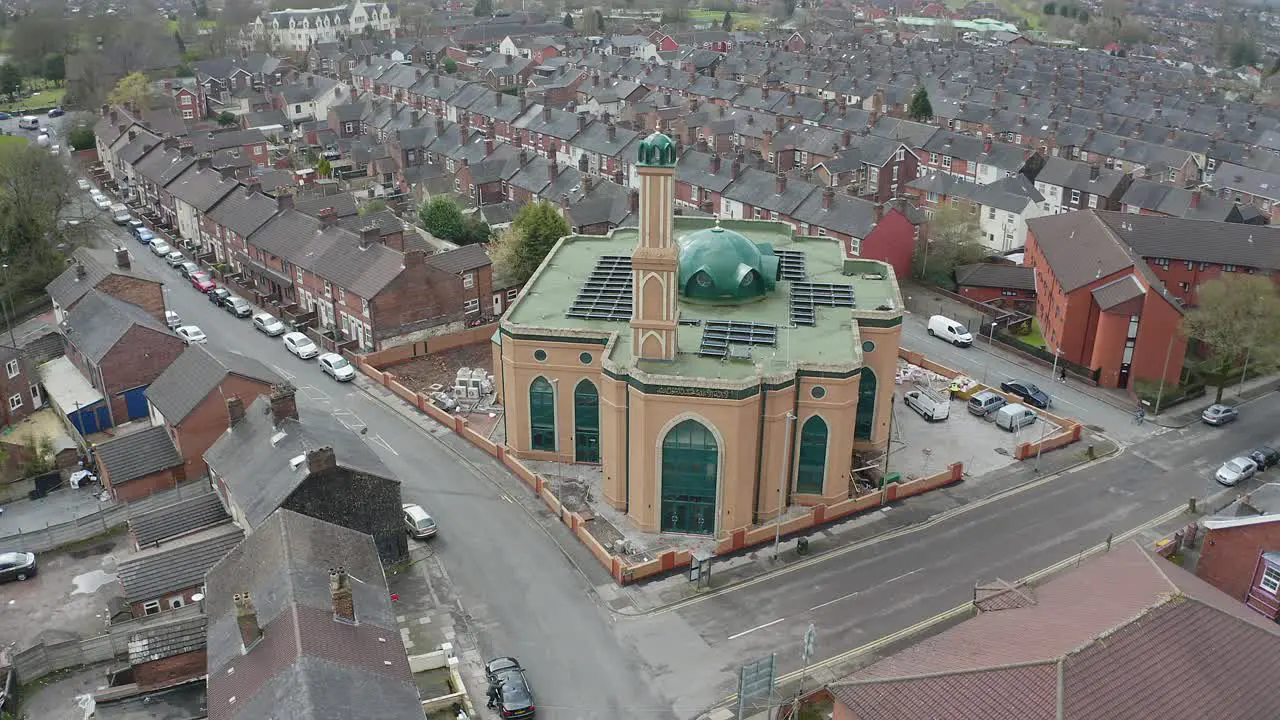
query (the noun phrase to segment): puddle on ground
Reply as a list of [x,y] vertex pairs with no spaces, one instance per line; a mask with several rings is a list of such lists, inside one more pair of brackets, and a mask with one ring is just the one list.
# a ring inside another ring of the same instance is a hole
[[112,573],[107,573],[99,569],[98,569],[76,576],[71,579],[76,588],[71,592],[72,595],[81,594],[92,594],[105,585],[116,582],[117,578],[116,574]]

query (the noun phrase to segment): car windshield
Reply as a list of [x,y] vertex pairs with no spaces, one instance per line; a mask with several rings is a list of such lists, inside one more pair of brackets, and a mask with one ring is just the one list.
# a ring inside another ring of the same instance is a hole
[[13,552],[7,552],[5,553],[0,553],[0,564],[8,566],[16,565],[24,561],[24,558],[19,553]]
[[510,708],[521,708],[529,706],[532,702],[531,694],[521,674],[515,671],[504,671],[499,673],[498,680],[501,684],[504,704]]
[[436,523],[431,517],[425,517],[416,521],[415,525],[417,529],[427,529],[435,527]]
[[1230,460],[1226,465],[1228,470],[1235,472],[1243,472],[1247,466],[1242,460],[1238,459]]
[[329,361],[332,367],[338,370],[346,368],[350,366],[350,363],[344,358],[340,356],[333,358]]

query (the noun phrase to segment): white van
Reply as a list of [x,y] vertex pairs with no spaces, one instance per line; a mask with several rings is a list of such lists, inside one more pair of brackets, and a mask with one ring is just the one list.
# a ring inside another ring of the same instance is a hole
[[916,387],[904,393],[904,403],[919,414],[927,421],[933,422],[945,420],[949,415],[949,402],[946,397],[928,388]]
[[1021,428],[1035,423],[1037,419],[1036,413],[1024,405],[1015,403],[1006,405],[997,410],[995,416],[995,424],[999,427],[1008,431],[1014,432]]
[[929,318],[927,329],[930,336],[941,338],[957,346],[967,347],[972,345],[973,337],[963,325],[942,315],[934,315]]
[[40,119],[34,116],[24,116],[18,120],[18,126],[20,129],[31,130],[37,130],[40,126]]

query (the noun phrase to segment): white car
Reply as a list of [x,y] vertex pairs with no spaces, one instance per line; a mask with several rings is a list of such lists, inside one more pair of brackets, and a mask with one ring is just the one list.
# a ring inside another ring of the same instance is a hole
[[1248,457],[1240,456],[1226,462],[1215,472],[1215,478],[1219,483],[1229,487],[1254,476],[1257,470],[1257,464]]
[[275,336],[283,334],[286,330],[286,328],[282,321],[268,313],[260,313],[252,316],[252,323],[253,327],[269,336]]
[[180,316],[177,312],[166,310],[165,313],[166,323],[169,328],[177,330],[176,329],[182,326],[182,321]]
[[310,359],[319,356],[319,349],[310,338],[303,333],[299,332],[291,332],[283,335],[283,341],[287,350],[301,359]]
[[91,182],[84,178],[77,178],[77,185],[81,191],[89,191],[93,189],[93,186]]
[[93,201],[96,207],[101,210],[109,210],[112,204],[111,200],[104,195],[93,196]]
[[162,257],[166,256],[172,252],[174,252],[173,248],[163,241],[155,240],[150,245],[151,252],[156,255]]
[[208,338],[198,326],[190,325],[178,327],[175,331],[183,340],[185,344],[190,345],[206,343]]
[[340,382],[345,382],[353,380],[356,376],[356,372],[354,367],[347,359],[340,355],[335,353],[325,353],[319,356],[319,364],[323,372]]

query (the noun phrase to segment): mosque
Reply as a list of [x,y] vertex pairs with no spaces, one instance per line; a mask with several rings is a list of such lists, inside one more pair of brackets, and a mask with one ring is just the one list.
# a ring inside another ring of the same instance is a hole
[[618,228],[607,236],[567,236],[555,246],[502,319],[494,341],[495,376],[505,411],[506,444],[518,458],[601,465],[604,499],[645,531],[718,536],[768,520],[788,506],[836,502],[849,497],[856,454],[875,458],[887,445],[903,310],[893,268],[880,261],[846,258],[838,239],[798,236],[786,222],[683,217],[673,214],[677,149],[671,139],[657,132],[639,143],[637,169],[641,184],[637,228]]

